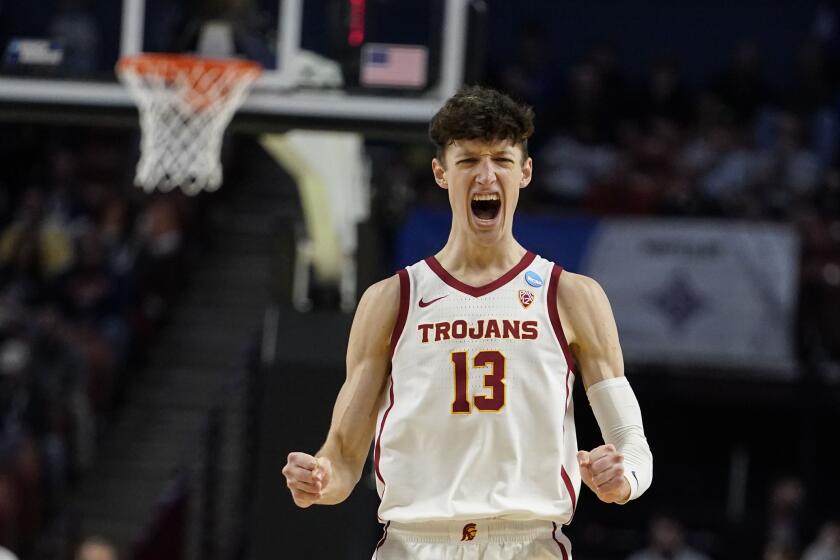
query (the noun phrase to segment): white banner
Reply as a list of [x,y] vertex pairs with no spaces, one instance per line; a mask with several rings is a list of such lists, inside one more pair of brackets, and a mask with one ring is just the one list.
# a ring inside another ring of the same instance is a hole
[[610,299],[618,326],[625,359],[628,363],[736,368],[784,377],[794,374],[795,363],[793,335],[799,263],[797,238],[792,228],[767,224],[724,221],[668,220],[603,220],[596,229],[582,264],[582,272],[600,281]]

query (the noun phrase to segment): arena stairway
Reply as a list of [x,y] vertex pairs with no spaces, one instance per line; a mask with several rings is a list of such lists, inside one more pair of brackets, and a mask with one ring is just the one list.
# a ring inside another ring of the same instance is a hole
[[[271,295],[272,248],[278,215],[298,207],[295,188],[285,176],[272,181],[254,172],[252,177],[241,177],[225,196],[223,204],[215,204],[209,214],[209,239],[190,271],[189,282],[167,324],[149,352],[148,361],[128,391],[126,402],[102,439],[93,470],[85,475],[71,497],[71,507],[77,512],[85,535],[101,535],[117,544],[121,558],[131,559],[132,548],[155,515],[158,500],[181,468],[190,479],[191,497],[185,558],[216,557],[227,558],[239,516],[235,507],[240,483],[245,402],[244,371],[248,348],[255,345]],[[213,534],[203,536],[212,542],[202,544],[202,513],[207,497],[202,490],[202,463],[208,414],[216,406],[220,406],[222,422],[222,446],[217,460],[219,483],[212,514]]]

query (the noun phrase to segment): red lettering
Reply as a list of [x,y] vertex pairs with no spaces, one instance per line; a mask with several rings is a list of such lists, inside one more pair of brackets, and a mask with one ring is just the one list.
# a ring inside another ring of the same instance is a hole
[[470,327],[468,333],[470,338],[475,339],[479,339],[483,338],[484,334],[484,320],[477,320],[477,327]]
[[474,367],[479,368],[491,365],[491,373],[484,375],[484,386],[491,389],[491,396],[489,397],[482,395],[475,396],[473,400],[477,408],[482,411],[492,411],[496,412],[501,410],[505,403],[505,386],[504,382],[506,365],[504,355],[497,351],[482,351],[477,354],[474,359]]
[[450,340],[450,329],[451,325],[447,322],[440,323],[435,323],[435,341],[446,340]]
[[507,339],[511,338],[516,339],[520,338],[520,321],[503,320],[503,338]]
[[467,334],[468,326],[466,320],[457,320],[452,323],[452,337],[456,339],[462,339],[466,338]]
[[429,342],[429,331],[435,326],[432,324],[419,324],[417,328],[422,331],[422,342],[425,343]]
[[452,414],[470,414],[470,404],[467,397],[468,380],[467,359],[467,352],[454,352],[451,356],[454,368],[454,399],[452,403],[451,410]]
[[534,340],[538,338],[538,325],[537,321],[524,321],[522,324],[522,340]]
[[434,342],[455,339],[461,340],[468,338],[476,340],[484,338],[489,339],[501,339],[534,340],[538,338],[538,322],[534,320],[527,321],[509,320],[479,320],[474,324],[470,324],[465,320],[460,319],[453,322],[427,323],[417,324],[417,330],[421,332],[421,342],[429,343],[434,331]]

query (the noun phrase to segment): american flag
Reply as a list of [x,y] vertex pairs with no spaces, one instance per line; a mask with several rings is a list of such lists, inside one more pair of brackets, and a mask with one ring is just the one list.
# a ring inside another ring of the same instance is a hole
[[365,86],[384,87],[423,88],[427,81],[427,66],[428,52],[425,46],[368,43],[363,47],[360,80],[361,84]]

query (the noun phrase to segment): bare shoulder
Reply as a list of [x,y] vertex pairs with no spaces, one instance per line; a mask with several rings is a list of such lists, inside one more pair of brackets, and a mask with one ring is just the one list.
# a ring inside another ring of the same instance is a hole
[[558,310],[571,350],[582,369],[584,385],[589,386],[602,379],[623,375],[623,363],[617,329],[611,307],[604,290],[595,279],[579,274],[563,272],[558,280],[557,301]]
[[590,313],[605,305],[609,308],[607,297],[601,285],[593,278],[580,274],[573,273],[568,271],[563,271],[558,280],[557,295],[557,303],[561,310],[571,315],[582,313]]
[[369,286],[362,295],[359,305],[359,309],[366,307],[372,307],[377,308],[379,312],[386,312],[392,308],[394,313],[398,312],[400,301],[400,281],[398,273]]
[[351,332],[351,343],[361,343],[364,347],[371,343],[377,347],[388,346],[391,334],[396,321],[400,305],[400,282],[398,274],[390,277],[373,284],[367,288],[361,298],[357,308]]

